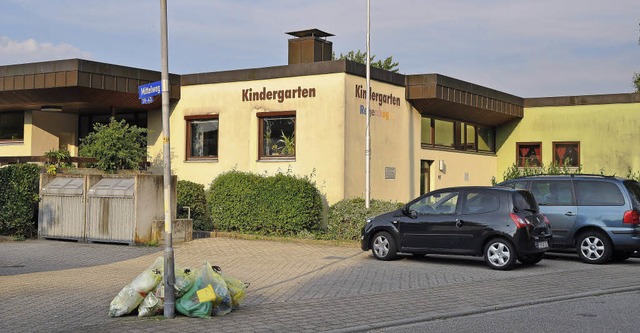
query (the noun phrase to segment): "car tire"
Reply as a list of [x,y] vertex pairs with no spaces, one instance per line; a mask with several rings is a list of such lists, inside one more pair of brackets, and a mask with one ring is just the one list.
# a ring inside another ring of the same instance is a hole
[[577,239],[576,248],[578,255],[583,262],[591,264],[603,264],[607,262],[611,259],[613,252],[613,248],[611,242],[607,236],[601,232],[597,231],[587,231],[580,234]]
[[396,241],[390,233],[386,232],[379,232],[374,235],[371,245],[372,253],[376,259],[386,261],[390,260],[395,259],[397,252],[397,248]]
[[523,255],[518,258],[518,259],[522,264],[527,265],[534,265],[538,263],[543,259],[544,255],[544,253],[535,253],[533,254]]
[[632,256],[634,252],[632,251],[613,251],[613,253],[611,259],[612,261],[619,262],[624,261],[628,259]]
[[485,261],[490,268],[497,270],[509,270],[513,268],[517,259],[517,255],[514,246],[508,241],[502,238],[494,238],[487,243],[484,249],[484,257]]

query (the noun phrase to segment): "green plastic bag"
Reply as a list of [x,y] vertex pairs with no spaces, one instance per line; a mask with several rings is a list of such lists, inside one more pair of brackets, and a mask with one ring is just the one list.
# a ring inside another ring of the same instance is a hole
[[[213,306],[215,298],[215,294],[213,294],[214,274],[210,264],[207,262],[198,270],[196,280],[192,287],[181,297],[176,300],[176,310],[180,313],[186,316],[193,317],[206,318],[211,316]],[[207,295],[211,296],[212,293],[213,298],[207,297]]]

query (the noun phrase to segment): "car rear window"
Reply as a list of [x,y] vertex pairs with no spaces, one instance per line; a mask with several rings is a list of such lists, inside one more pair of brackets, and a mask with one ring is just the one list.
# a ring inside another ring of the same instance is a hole
[[495,211],[499,209],[500,203],[499,197],[497,193],[489,192],[468,192],[465,197],[465,202],[462,208],[462,214],[479,214],[491,212]]
[[513,194],[513,203],[515,210],[520,211],[529,211],[538,212],[539,208],[537,203],[533,195],[528,191],[521,190],[523,191],[518,191]]
[[625,187],[629,192],[630,194],[636,202],[636,204],[640,204],[640,185],[637,181],[631,180],[627,180],[623,182]]
[[574,183],[578,205],[583,206],[617,206],[624,205],[624,198],[618,186],[614,183],[610,182],[581,180]]

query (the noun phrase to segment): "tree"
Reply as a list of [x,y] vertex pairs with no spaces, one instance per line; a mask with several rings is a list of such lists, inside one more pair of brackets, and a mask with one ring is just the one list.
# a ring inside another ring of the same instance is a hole
[[85,157],[92,157],[98,160],[95,167],[106,172],[114,172],[118,170],[129,169],[140,169],[140,163],[145,162],[147,158],[146,136],[147,130],[144,128],[128,125],[124,119],[119,122],[112,117],[108,124],[94,123],[94,130],[81,140],[79,155]]
[[[371,63],[371,66],[393,72],[398,74],[399,68],[398,69],[399,63],[393,62],[392,55],[384,60],[373,61],[376,56],[372,55],[370,59]],[[359,51],[349,51],[346,55],[341,53],[337,59],[341,60],[345,59],[363,64],[366,64],[366,52]],[[336,59],[334,52],[333,58]]]
[[633,81],[636,88],[636,92],[640,92],[640,73],[635,73],[634,76]]

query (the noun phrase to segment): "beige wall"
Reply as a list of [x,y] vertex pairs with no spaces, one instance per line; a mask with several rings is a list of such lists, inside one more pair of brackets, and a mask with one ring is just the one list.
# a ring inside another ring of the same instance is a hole
[[[242,82],[183,86],[181,92],[181,98],[172,111],[170,120],[171,124],[172,169],[180,179],[193,181],[207,186],[220,173],[234,169],[262,174],[274,174],[278,172],[289,173],[301,176],[312,176],[318,187],[330,203],[342,199],[344,184],[344,81],[345,73]],[[296,111],[296,159],[284,161],[258,161],[258,122],[256,112]],[[219,118],[219,157],[217,161],[185,161],[186,151],[186,123],[183,116],[217,114]],[[316,88],[316,97],[310,98],[286,99],[281,103],[276,100],[254,101],[242,101],[242,90],[250,88],[254,91],[261,91],[264,86],[267,90],[296,89],[298,86],[305,88]],[[149,152],[153,157],[162,156],[162,138],[160,132],[150,140]],[[161,130],[161,114],[149,114],[149,128]]]
[[512,122],[500,128],[497,135],[498,151],[498,180],[502,180],[504,172],[516,162],[516,142],[542,142],[541,152],[543,165],[547,166],[553,161],[553,141],[580,141],[580,161],[583,173],[596,173],[615,174],[619,176],[626,176],[629,167],[636,172],[640,171],[640,156],[637,152],[637,144],[640,140],[640,103],[620,104],[525,108],[523,120]]
[[73,114],[56,113],[37,111],[33,111],[32,130],[32,146],[31,155],[36,156],[41,156],[45,153],[52,150],[57,150],[61,148],[65,148],[69,150],[72,156],[77,156],[77,147],[75,143],[77,140],[78,120],[78,116]]

